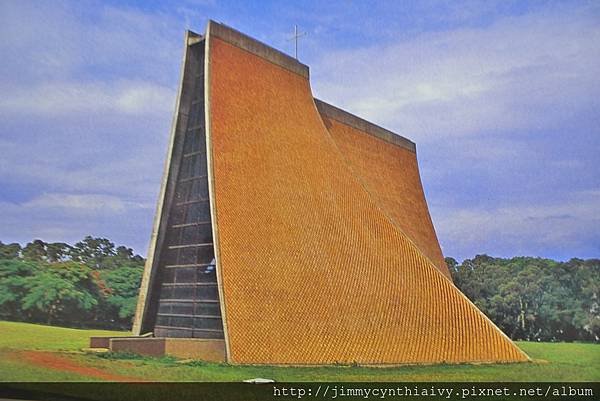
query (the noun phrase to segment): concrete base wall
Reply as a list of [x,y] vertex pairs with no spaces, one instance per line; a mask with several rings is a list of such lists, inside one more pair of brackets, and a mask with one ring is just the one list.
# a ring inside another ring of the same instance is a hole
[[165,354],[181,358],[200,359],[213,362],[226,362],[225,341],[223,340],[205,339],[178,339],[170,338],[165,340]]
[[116,337],[90,337],[90,348],[110,348],[110,346],[109,341],[114,338],[118,339],[122,339],[131,338],[136,339],[140,337],[136,336],[118,336]]
[[109,348],[109,341],[111,337],[90,337],[90,348]]
[[166,355],[187,359],[196,359],[213,362],[226,362],[226,357],[225,344],[224,340],[181,338],[154,338],[132,337],[92,337],[89,345],[93,348],[107,348],[113,352],[129,352],[143,355],[159,357]]
[[161,338],[126,338],[122,339],[116,338],[111,338],[109,349],[113,352],[129,352],[142,355],[159,357],[165,355],[165,339]]

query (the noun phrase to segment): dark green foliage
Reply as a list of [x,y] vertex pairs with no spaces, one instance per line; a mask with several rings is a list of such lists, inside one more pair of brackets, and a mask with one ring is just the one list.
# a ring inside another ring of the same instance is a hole
[[34,275],[27,278],[25,286],[27,293],[22,299],[22,309],[26,311],[32,310],[49,324],[58,321],[68,322],[72,316],[76,316],[81,313],[85,314],[98,304],[95,294],[95,287],[88,267],[75,262],[63,262],[46,266]]
[[116,256],[115,245],[107,239],[103,238],[94,238],[90,236],[86,236],[83,240],[75,244],[72,248],[70,254],[72,259],[85,264],[96,269],[101,269],[106,267],[106,260]]
[[23,259],[33,261],[42,261],[46,259],[47,253],[46,248],[46,244],[41,240],[37,239],[27,244],[22,250]]
[[[104,359],[113,360],[132,360],[145,361],[149,363],[160,363],[164,365],[168,365],[175,366],[181,365],[181,361],[176,358],[172,356],[167,355],[159,357],[152,357],[124,351],[118,352],[111,352],[99,353],[94,356]],[[201,362],[196,365],[191,366],[201,366],[207,363],[203,361],[193,361],[196,362]],[[189,367],[191,365],[185,364]],[[191,360],[189,363],[192,364]]]
[[[23,248],[18,244],[0,244],[0,319],[58,323],[72,326],[129,329],[134,315],[143,269],[144,259],[125,246],[116,246],[107,239],[88,236],[73,246],[63,243],[47,243],[35,239]],[[460,263],[450,257],[445,259],[456,285],[511,338],[535,341],[600,341],[600,259],[572,259],[567,262],[558,262],[548,259],[521,257],[505,259],[480,255]]]
[[571,341],[575,340],[600,341],[600,260],[596,259],[585,260],[573,259],[567,262],[558,262],[547,259],[524,257],[518,257],[510,259],[494,258],[484,255],[479,255],[472,259],[464,260],[461,265],[451,258],[446,259],[456,285],[493,321],[507,334],[512,338],[534,341]]
[[99,270],[110,269],[114,269],[124,265],[137,266],[143,266],[145,260],[138,255],[135,255],[132,249],[124,246],[119,246],[115,248],[115,244],[105,238],[94,238],[90,236],[86,236],[83,240],[77,243],[73,247],[69,247],[68,253],[72,260],[83,263],[93,269]]
[[134,254],[132,249],[123,246],[115,247],[108,239],[87,237],[73,246],[63,243],[46,243],[41,240],[35,240],[29,243],[23,248],[18,244],[6,245],[0,242],[0,319],[18,320],[34,322],[57,323],[64,325],[82,327],[99,327],[129,329],[134,315],[144,262],[142,257]]
[[106,286],[109,290],[106,299],[107,303],[114,309],[114,313],[122,320],[130,319],[135,313],[139,288],[143,271],[143,267],[139,266],[136,267],[124,266],[120,268],[101,272],[100,277],[104,282]]
[[27,282],[38,273],[39,268],[36,264],[16,259],[0,259],[0,318],[19,317],[27,317],[22,308],[22,303],[23,299],[28,293]]
[[65,243],[47,243],[46,246],[46,258],[48,262],[53,263],[64,261],[68,260],[72,247]]
[[0,259],[13,259],[18,258],[21,252],[21,247],[19,243],[3,244],[1,240],[0,243]]

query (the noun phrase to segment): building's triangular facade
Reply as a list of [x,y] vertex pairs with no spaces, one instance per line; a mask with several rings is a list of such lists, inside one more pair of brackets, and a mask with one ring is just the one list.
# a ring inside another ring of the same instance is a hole
[[272,364],[319,364],[342,363],[380,364],[526,361],[527,357],[452,284],[428,212],[418,172],[414,143],[312,97],[307,66],[226,26],[209,21],[206,36],[188,33],[180,89],[161,194],[134,327],[135,335],[152,332],[156,338],[185,339],[223,350],[223,359],[233,363]]

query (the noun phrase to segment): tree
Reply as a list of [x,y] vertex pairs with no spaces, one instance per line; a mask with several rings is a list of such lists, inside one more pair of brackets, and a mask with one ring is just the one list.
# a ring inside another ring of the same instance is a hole
[[33,276],[39,271],[38,266],[31,262],[27,262],[19,260],[0,260],[0,316],[7,318],[20,319],[24,318],[21,306],[23,298],[27,295],[28,291],[27,285],[28,279]]
[[600,261],[596,259],[585,260],[573,259],[565,263],[546,259],[526,257],[517,257],[510,259],[492,258],[485,255],[479,255],[472,259],[468,259],[455,266],[451,270],[455,284],[487,315],[506,333],[512,338],[542,341],[600,340]]
[[40,239],[36,239],[25,246],[22,251],[23,257],[24,259],[32,261],[44,261],[47,255],[46,248],[46,243]]
[[[600,259],[591,259],[580,262],[576,274],[576,282],[581,283],[575,287],[579,292],[578,296],[581,300],[581,314],[577,316],[577,320],[582,329],[583,334],[587,339],[595,341],[600,341]],[[575,260],[571,260],[567,264],[573,264]]]
[[117,269],[102,272],[101,276],[110,291],[107,297],[107,303],[116,309],[118,317],[126,324],[130,324],[135,312],[140,285],[143,271],[143,267],[132,267],[124,266]]
[[83,240],[75,244],[70,250],[71,259],[85,264],[92,269],[103,269],[107,267],[105,262],[111,257],[116,255],[115,245],[106,238],[94,238],[90,236],[86,236]]
[[459,272],[457,271],[459,264],[454,258],[450,257],[446,257],[445,260],[445,262],[451,274]]
[[115,249],[114,255],[109,255],[105,257],[102,261],[102,269],[114,269],[125,266],[143,266],[144,262],[144,259],[138,255],[134,255],[133,249],[124,246],[120,246]]
[[0,259],[16,259],[20,256],[21,252],[21,247],[18,243],[4,244],[0,240]]
[[45,315],[47,324],[51,324],[57,320],[72,320],[75,316],[79,317],[87,311],[91,310],[98,302],[94,294],[89,267],[73,262],[65,262],[48,265],[39,273],[28,278],[25,286],[29,291],[23,299],[22,309],[27,310],[32,310],[40,314]]
[[67,260],[70,254],[71,248],[68,244],[60,242],[55,243],[50,243],[46,244],[46,253],[47,253],[46,257],[48,262],[53,263],[62,262]]
[[19,244],[6,245],[0,241],[0,318],[80,326],[114,328],[128,328],[135,312],[138,292],[145,260],[130,248],[123,246],[116,247],[109,239],[88,236],[74,246],[62,242],[46,243],[41,240],[30,241],[23,250]]

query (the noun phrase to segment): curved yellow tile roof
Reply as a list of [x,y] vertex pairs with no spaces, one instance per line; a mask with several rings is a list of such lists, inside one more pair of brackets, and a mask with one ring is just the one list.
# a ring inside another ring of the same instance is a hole
[[416,153],[403,147],[388,142],[337,120],[321,114],[327,128],[348,164],[375,201],[406,236],[412,240],[425,256],[429,258],[442,273],[451,280],[451,276],[444,260],[428,209],[419,174]]
[[277,364],[307,364],[348,363],[381,364],[500,361],[524,361],[528,358],[443,276],[429,259],[385,214],[348,166],[316,109],[307,78],[209,35],[208,84],[209,124],[219,264],[230,362],[238,363]]

